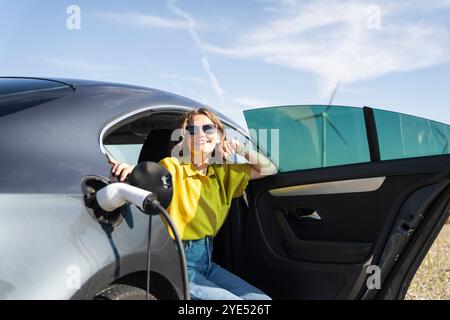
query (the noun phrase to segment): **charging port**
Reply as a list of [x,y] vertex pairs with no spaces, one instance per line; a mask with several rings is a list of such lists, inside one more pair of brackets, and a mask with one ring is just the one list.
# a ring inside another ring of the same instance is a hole
[[120,224],[123,219],[123,215],[124,205],[110,212],[103,210],[98,204],[96,197],[96,193],[101,189],[110,184],[110,181],[103,177],[91,175],[83,178],[81,182],[81,190],[82,188],[84,202],[91,216],[95,219],[100,223],[110,225],[114,227]]

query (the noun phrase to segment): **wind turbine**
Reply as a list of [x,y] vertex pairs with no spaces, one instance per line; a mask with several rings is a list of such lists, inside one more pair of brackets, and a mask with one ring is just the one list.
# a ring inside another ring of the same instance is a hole
[[448,139],[441,130],[433,125],[432,127],[433,127],[438,134],[439,135],[440,135],[445,142],[444,146],[443,147],[442,154],[445,154],[449,152],[449,143]]
[[334,131],[341,139],[345,145],[349,145],[346,140],[340,132],[328,114],[328,111],[330,108],[337,92],[338,88],[340,84],[340,80],[339,80],[332,94],[328,104],[324,111],[318,114],[298,119],[298,121],[304,121],[314,119],[321,117],[322,119],[322,156],[321,161],[322,167],[326,166],[326,156],[327,134],[327,124],[329,124]]

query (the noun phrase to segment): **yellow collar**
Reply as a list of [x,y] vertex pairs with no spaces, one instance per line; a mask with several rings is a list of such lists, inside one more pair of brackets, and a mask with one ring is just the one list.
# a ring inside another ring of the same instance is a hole
[[[182,168],[183,167],[186,174],[186,175],[190,177],[196,175],[201,175],[199,170],[191,163],[186,163],[188,164],[182,164]],[[214,169],[213,169],[211,164],[209,164],[207,168],[206,176],[211,176],[215,174]]]

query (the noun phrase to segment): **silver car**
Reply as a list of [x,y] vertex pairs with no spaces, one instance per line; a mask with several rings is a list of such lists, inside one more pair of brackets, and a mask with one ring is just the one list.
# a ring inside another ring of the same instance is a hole
[[[450,176],[449,125],[408,115],[365,107],[296,105],[252,109],[244,112],[249,130],[242,128],[233,120],[215,110],[225,125],[237,138],[249,141],[266,152],[279,168],[278,174],[250,182],[244,196],[233,200],[228,219],[215,240],[214,260],[276,299],[402,299],[418,267],[449,215]],[[86,204],[86,187],[117,182],[108,159],[135,164],[148,161],[157,162],[170,154],[171,134],[184,112],[204,105],[192,100],[164,91],[129,85],[81,80],[14,77],[0,77],[0,215],[0,299],[138,299],[149,297],[156,299],[184,299],[182,275],[177,249],[159,215],[148,216],[129,202],[112,212],[96,212]],[[150,270],[147,269],[147,236],[150,236]],[[147,270],[150,275],[149,295],[146,296]]]

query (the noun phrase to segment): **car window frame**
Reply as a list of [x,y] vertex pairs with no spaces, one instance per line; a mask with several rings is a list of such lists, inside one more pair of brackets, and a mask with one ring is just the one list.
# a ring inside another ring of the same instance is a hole
[[[173,113],[186,112],[195,109],[195,107],[190,107],[178,105],[153,105],[135,109],[131,111],[119,114],[105,122],[98,130],[98,144],[101,151],[109,160],[113,160],[114,158],[112,154],[104,147],[103,140],[105,137],[115,129],[133,121],[138,119],[143,116],[147,116],[159,112],[175,112]],[[244,131],[235,124],[217,115],[222,123],[229,128],[236,131],[250,141],[255,146],[255,142],[248,133]]]

